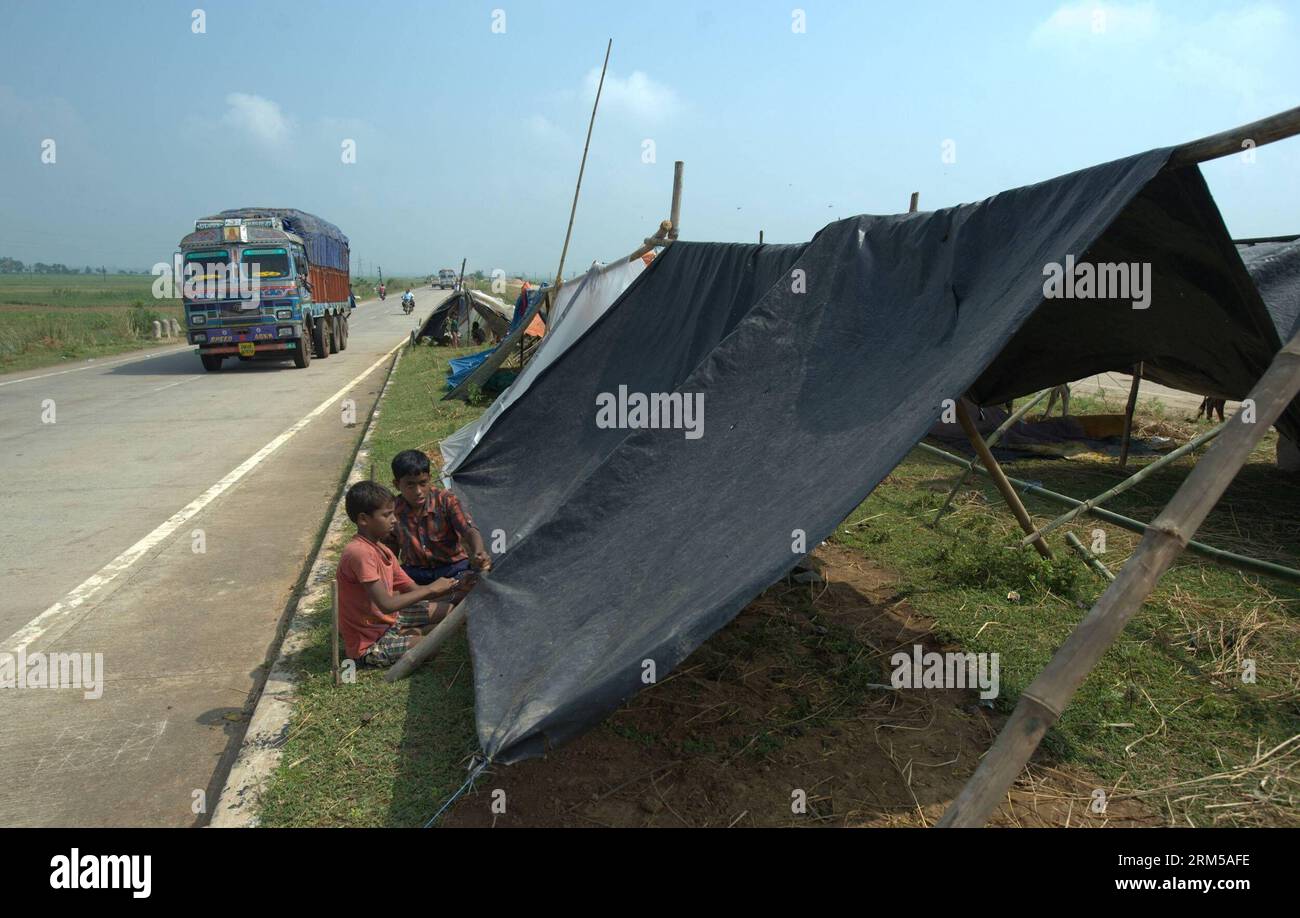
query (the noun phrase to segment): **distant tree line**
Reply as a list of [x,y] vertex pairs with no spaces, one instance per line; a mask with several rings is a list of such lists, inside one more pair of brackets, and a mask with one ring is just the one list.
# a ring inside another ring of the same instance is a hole
[[[25,273],[40,275],[75,274],[107,276],[109,272],[107,268],[103,266],[96,269],[86,265],[81,270],[59,263],[48,264],[41,262],[37,262],[29,265],[17,259],[9,257],[0,257],[0,274],[21,274]],[[121,275],[148,272],[133,272],[118,268],[114,273]]]

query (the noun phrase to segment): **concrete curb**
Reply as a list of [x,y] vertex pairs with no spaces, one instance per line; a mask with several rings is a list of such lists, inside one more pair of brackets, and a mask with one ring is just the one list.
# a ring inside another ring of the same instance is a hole
[[311,569],[280,646],[277,657],[263,686],[236,759],[227,776],[208,826],[218,828],[247,828],[258,826],[257,807],[265,784],[278,766],[296,704],[297,671],[287,661],[305,648],[311,626],[317,621],[313,608],[329,592],[334,572],[334,564],[327,560],[327,549],[342,541],[350,524],[344,508],[344,493],[353,483],[368,477],[371,437],[393,374],[406,349],[399,347],[371,413],[345,486],[339,496],[325,534],[316,548]]

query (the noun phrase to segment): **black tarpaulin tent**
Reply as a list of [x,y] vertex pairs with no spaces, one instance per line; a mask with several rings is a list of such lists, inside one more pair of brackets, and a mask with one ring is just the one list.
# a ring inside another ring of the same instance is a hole
[[509,332],[509,318],[504,314],[507,308],[499,301],[475,291],[459,291],[449,296],[433,310],[416,333],[416,341],[427,338],[437,341],[449,336],[452,326],[458,321],[465,321],[467,316],[473,315],[485,331],[496,337],[503,337]]
[[1300,239],[1292,238],[1284,240],[1237,244],[1238,251],[1252,279],[1259,290],[1281,340],[1286,341],[1300,331]]
[[[453,484],[483,530],[505,529],[508,550],[466,602],[475,681],[479,743],[490,758],[506,763],[536,754],[583,731],[641,688],[648,660],[660,679],[838,525],[923,436],[948,400],[969,392],[980,403],[1003,401],[1059,382],[1143,362],[1152,378],[1184,387],[1244,397],[1280,347],[1277,331],[1230,240],[1198,167],[1169,167],[1170,150],[1157,150],[998,195],[982,202],[927,213],[856,217],[830,224],[805,246],[761,247],[676,243],[639,278],[605,316],[509,408],[455,473]],[[1150,265],[1153,301],[1142,310],[1126,299],[1044,300],[1044,268],[1068,259]],[[688,439],[680,429],[598,430],[595,397],[621,386],[644,393],[675,392],[703,398],[703,436]]]

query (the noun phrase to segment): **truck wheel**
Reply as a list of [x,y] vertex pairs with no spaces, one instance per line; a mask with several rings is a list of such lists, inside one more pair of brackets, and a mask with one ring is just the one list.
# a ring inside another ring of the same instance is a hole
[[314,348],[314,356],[319,359],[324,359],[328,357],[330,352],[326,328],[328,324],[328,318],[323,316],[317,318],[312,324],[312,337]]
[[200,354],[202,364],[205,370],[209,372],[216,372],[221,370],[223,361],[223,357],[219,355],[210,355]]
[[329,334],[329,338],[330,354],[337,353],[341,350],[340,343],[340,316],[333,314],[328,317],[327,327]]
[[296,346],[293,352],[293,361],[296,368],[304,368],[308,367],[311,361],[311,350],[312,346],[310,338],[308,334],[305,333],[299,338],[295,340]]
[[348,342],[349,326],[349,317],[341,314],[338,318],[339,340],[339,351],[346,350]]

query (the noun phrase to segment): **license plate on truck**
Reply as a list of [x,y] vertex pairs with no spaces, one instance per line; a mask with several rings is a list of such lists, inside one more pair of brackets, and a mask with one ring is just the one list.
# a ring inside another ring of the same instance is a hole
[[255,350],[255,344],[252,342],[240,342],[238,345],[238,352],[240,357],[250,357],[254,356]]

